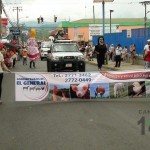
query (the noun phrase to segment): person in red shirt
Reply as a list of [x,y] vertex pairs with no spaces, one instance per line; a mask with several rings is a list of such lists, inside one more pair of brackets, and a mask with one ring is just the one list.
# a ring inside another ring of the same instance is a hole
[[12,39],[11,44],[16,45],[17,43],[14,39],[13,41]]
[[150,67],[150,39],[147,40],[147,45],[145,45],[144,50],[144,55],[145,65],[145,69],[149,69]]

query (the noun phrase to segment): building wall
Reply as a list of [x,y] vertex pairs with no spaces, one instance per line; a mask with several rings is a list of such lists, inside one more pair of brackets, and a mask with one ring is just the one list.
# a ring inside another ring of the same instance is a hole
[[88,27],[76,27],[72,28],[73,27],[69,28],[68,29],[68,35],[69,39],[73,40],[82,41],[88,41],[89,39],[89,32]]
[[[69,27],[68,30],[68,38],[72,40],[82,41],[86,41],[86,42],[90,40],[89,37],[89,27]],[[118,31],[121,32],[124,30],[134,29],[143,28],[143,26],[119,26]]]
[[[146,43],[147,45],[147,39],[149,39],[150,37],[150,28],[141,28],[137,29],[133,29],[131,30],[131,34],[129,37],[128,34],[127,30],[123,30],[122,32],[116,33],[108,33],[104,35],[105,43],[107,43],[109,47],[112,43],[113,44],[116,46],[117,44],[121,44],[122,47],[127,46],[128,48],[128,52],[130,53],[129,49],[130,45],[135,44],[136,46],[136,52],[138,55],[142,55],[143,54],[143,50]],[[93,45],[96,45],[97,44],[97,40],[99,36],[93,36],[93,41],[92,39]]]
[[126,30],[134,29],[143,28],[145,26],[120,26],[119,28],[119,32],[123,32],[121,31]]

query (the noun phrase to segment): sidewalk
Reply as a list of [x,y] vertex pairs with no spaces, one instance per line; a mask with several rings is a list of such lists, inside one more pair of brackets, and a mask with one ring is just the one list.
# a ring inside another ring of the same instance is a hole
[[[119,71],[130,70],[139,70],[144,69],[144,65],[131,65],[130,63],[122,62],[121,61],[121,65],[118,69],[118,67],[113,67],[115,66],[115,62],[109,61],[107,65],[103,65],[102,69],[103,68],[108,69],[115,71]],[[97,65],[97,61],[94,57],[93,61],[88,61],[86,58],[86,62],[92,64]]]

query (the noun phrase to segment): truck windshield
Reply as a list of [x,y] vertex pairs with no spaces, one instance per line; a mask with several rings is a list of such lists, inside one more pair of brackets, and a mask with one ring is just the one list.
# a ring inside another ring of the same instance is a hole
[[54,47],[54,52],[78,52],[79,50],[76,44],[56,44]]
[[42,43],[41,47],[46,48],[50,48],[51,46],[51,44],[49,43]]

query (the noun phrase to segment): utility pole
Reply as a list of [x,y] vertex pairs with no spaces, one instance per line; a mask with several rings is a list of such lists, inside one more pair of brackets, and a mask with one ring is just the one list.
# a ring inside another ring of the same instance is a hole
[[93,6],[93,21],[95,25],[95,15],[94,4]]
[[2,0],[0,0],[0,39],[2,39],[2,19],[1,17],[2,13]]
[[150,1],[142,1],[144,2],[140,2],[143,6],[144,4],[145,9],[145,13],[144,22],[144,26],[146,29],[147,25],[147,5],[150,5]]
[[114,10],[110,10],[110,34],[111,32],[111,13],[115,11]]
[[17,10],[17,26],[19,30],[19,16],[18,12],[21,11],[22,11],[22,7],[15,7],[14,6],[13,11],[16,10]]
[[[22,11],[22,7],[15,7],[14,6],[13,11],[16,10],[17,10],[17,25],[18,32],[20,32],[19,23],[19,13],[18,12],[21,11]],[[19,43],[19,34],[17,37],[18,45]]]

